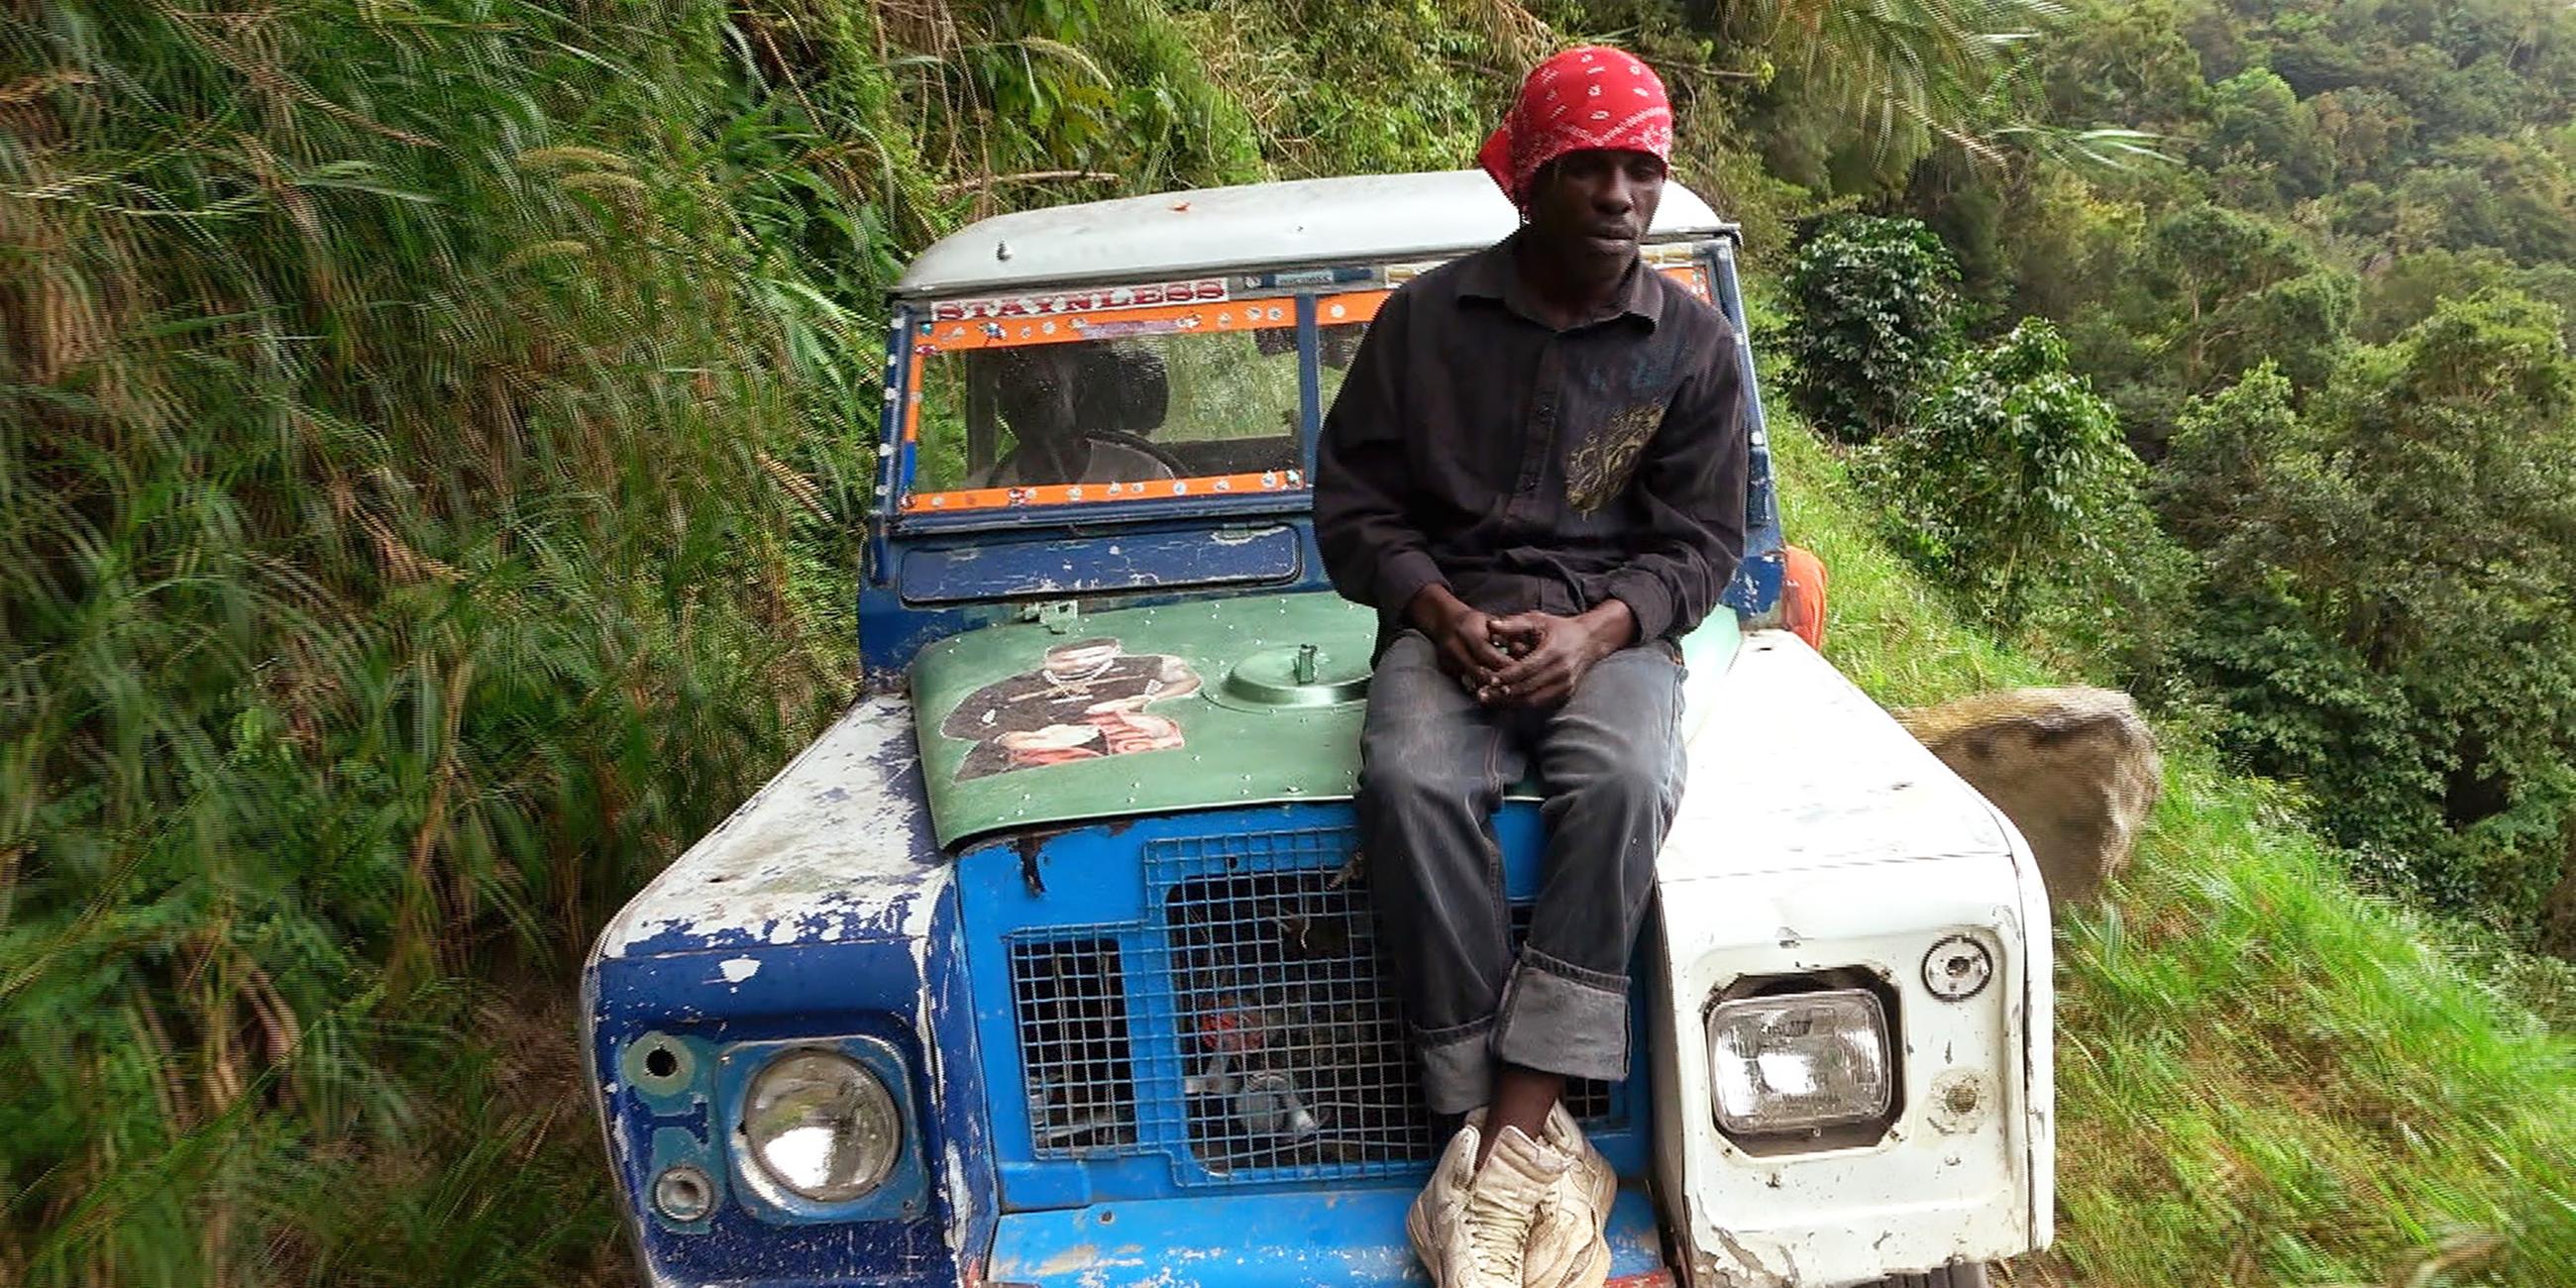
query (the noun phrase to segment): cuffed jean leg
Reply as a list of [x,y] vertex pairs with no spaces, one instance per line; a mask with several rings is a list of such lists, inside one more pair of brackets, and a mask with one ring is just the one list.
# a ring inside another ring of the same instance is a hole
[[1457,1115],[1489,1100],[1494,1065],[1489,1041],[1511,958],[1499,849],[1489,822],[1506,786],[1520,775],[1526,761],[1501,714],[1484,709],[1439,668],[1429,640],[1409,631],[1392,642],[1375,666],[1362,736],[1363,775],[1356,807],[1374,901],[1423,1068],[1425,1095],[1434,1112]]
[[1628,962],[1654,887],[1655,861],[1680,798],[1684,768],[1680,732],[1682,666],[1660,641],[1614,653],[1589,669],[1568,701],[1548,718],[1536,753],[1548,796],[1542,810],[1547,826],[1546,875],[1522,954],[1513,968],[1492,1040],[1492,1051],[1501,1061],[1571,1077],[1616,1080],[1628,1069]]

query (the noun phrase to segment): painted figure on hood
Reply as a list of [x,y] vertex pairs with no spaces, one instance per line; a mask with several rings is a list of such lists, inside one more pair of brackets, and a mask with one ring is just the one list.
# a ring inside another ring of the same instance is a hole
[[1181,658],[1162,654],[1127,655],[1117,639],[1097,638],[1059,645],[1047,650],[1040,668],[993,682],[973,692],[941,721],[944,736],[977,742],[957,771],[960,781],[1002,772],[1140,752],[1177,749],[1186,745],[1178,722],[1146,711],[1147,705],[1198,691],[1199,675]]

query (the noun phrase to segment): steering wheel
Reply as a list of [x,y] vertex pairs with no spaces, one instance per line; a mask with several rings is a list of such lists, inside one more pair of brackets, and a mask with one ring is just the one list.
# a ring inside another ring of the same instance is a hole
[[1192,473],[1192,467],[1185,463],[1167,448],[1140,435],[1124,431],[1100,430],[1087,432],[1084,436],[1092,441],[1109,443],[1143,453],[1169,469],[1173,478],[1186,478]]

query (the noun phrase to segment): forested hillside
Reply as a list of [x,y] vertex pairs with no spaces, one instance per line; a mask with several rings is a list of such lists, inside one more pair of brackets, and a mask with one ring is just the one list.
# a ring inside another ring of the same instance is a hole
[[1958,256],[1971,331],[2035,312],[2060,323],[2073,370],[2089,378],[2151,469],[2142,482],[2167,531],[2190,551],[2189,585],[2156,604],[2155,689],[2208,704],[2217,741],[2250,769],[2307,785],[2324,826],[2374,885],[2484,918],[2522,940],[2576,953],[2576,776],[2576,450],[2566,349],[2576,282],[2576,43],[2556,10],[2528,4],[2146,4],[2078,5],[2037,57],[2050,118],[2148,129],[2175,163],[2084,173],[2043,163],[2011,173],[1918,167],[1899,206],[1923,214]]
[[785,760],[850,694],[855,517],[868,490],[883,290],[909,253],[982,213],[1258,177],[1464,166],[1526,65],[1578,37],[1635,47],[1676,91],[1679,175],[1745,222],[1798,537],[1836,568],[1835,659],[1890,703],[2045,677],[2124,683],[2150,700],[2179,768],[2133,882],[2064,931],[2061,1249],[2023,1282],[2576,1282],[2576,988],[2543,951],[2576,950],[2576,365],[2576,23],[2547,3],[1823,3],[1819,0],[684,0],[262,4],[12,0],[0,34],[0,1086],[0,1284],[617,1283],[624,1266],[571,1035],[573,981],[588,938],[625,896]]

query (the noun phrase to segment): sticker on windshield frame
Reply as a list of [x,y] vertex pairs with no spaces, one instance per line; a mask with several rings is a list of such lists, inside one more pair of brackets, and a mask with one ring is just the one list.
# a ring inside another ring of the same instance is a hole
[[[1199,332],[1292,330],[1298,322],[1295,301],[1289,297],[1264,297],[1206,305],[1191,303],[1132,308],[1083,317],[927,322],[918,330],[909,363],[909,395],[902,410],[901,441],[906,453],[916,450],[920,440],[921,393],[927,359],[946,353]],[[1014,508],[1291,493],[1306,490],[1310,479],[1301,467],[1252,472],[1126,481],[915,490],[907,485],[897,498],[897,511],[909,515],[988,511]],[[1369,299],[1365,313],[1346,320],[1365,320],[1385,291],[1335,299]]]
[[1006,297],[990,297],[931,301],[927,306],[929,319],[934,323],[1035,318],[1174,304],[1200,304],[1227,301],[1230,289],[1224,278],[1205,278],[1161,283],[1116,286]]
[[1297,319],[1293,302],[1285,297],[1220,303],[1212,307],[1184,304],[1120,310],[1108,315],[937,322],[922,326],[915,345],[916,383],[920,358],[934,354],[988,348],[1008,348],[1153,335],[1294,328]]

